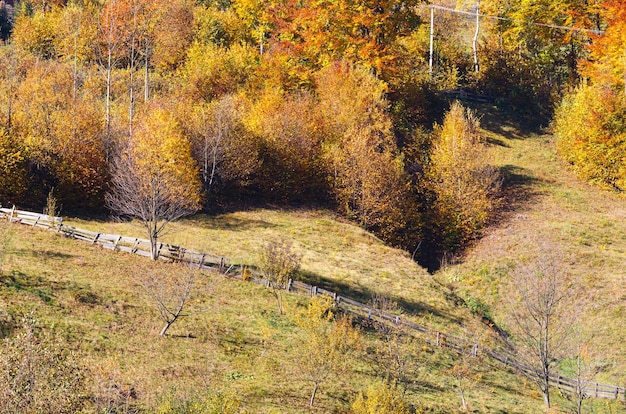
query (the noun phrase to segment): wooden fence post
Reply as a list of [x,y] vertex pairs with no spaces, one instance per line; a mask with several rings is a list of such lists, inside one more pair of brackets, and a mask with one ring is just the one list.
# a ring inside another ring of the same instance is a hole
[[436,346],[439,347],[440,345],[440,334],[438,331],[436,334]]
[[111,249],[115,252],[117,248],[117,246],[121,240],[123,236],[119,235],[115,242],[113,246],[113,249]]
[[293,281],[291,278],[287,280],[289,281],[288,282],[285,289],[288,292],[292,291],[291,290],[292,285]]

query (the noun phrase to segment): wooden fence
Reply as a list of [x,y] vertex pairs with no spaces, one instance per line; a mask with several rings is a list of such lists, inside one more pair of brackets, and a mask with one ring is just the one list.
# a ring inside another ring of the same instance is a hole
[[[330,298],[338,309],[364,319],[399,328],[432,346],[446,348],[462,354],[477,357],[487,357],[526,374],[533,374],[533,368],[520,364],[516,359],[512,351],[504,350],[495,351],[484,347],[479,343],[445,333],[416,323],[398,315],[390,313],[328,290],[299,281],[290,279],[286,285],[278,287],[289,292],[313,297],[317,296]],[[0,208],[0,217],[8,218],[10,222],[23,224],[50,229],[70,237],[88,242],[110,250],[126,252],[146,257],[151,257],[151,243],[147,240],[90,231],[63,224],[62,218],[12,209]],[[217,271],[229,277],[248,281],[270,287],[274,287],[269,280],[265,279],[259,271],[243,264],[233,264],[230,259],[220,256],[197,252],[174,245],[159,243],[158,258],[162,260],[188,263],[201,269]],[[555,375],[550,377],[550,384],[566,393],[582,393],[585,398],[602,398],[626,401],[626,388],[587,381],[583,381]]]
[[482,103],[490,103],[495,101],[494,97],[490,95],[479,94],[459,89],[453,90],[447,90],[441,91],[442,94],[459,100],[466,101]]

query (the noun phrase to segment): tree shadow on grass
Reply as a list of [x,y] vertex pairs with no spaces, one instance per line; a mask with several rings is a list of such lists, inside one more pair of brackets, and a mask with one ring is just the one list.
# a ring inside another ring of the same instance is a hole
[[74,255],[63,253],[57,251],[40,249],[28,248],[20,249],[22,248],[12,248],[7,252],[13,255],[24,257],[31,256],[37,259],[41,259],[45,260],[52,259],[59,259],[63,260],[70,259],[74,257]]
[[278,225],[263,220],[251,219],[243,219],[231,216],[232,215],[219,216],[217,217],[204,214],[198,214],[180,221],[183,223],[195,227],[208,230],[237,231],[242,231],[268,229],[278,227]]
[[41,276],[26,273],[21,271],[14,270],[8,273],[0,275],[0,285],[19,294],[25,293],[39,297],[44,303],[51,304],[55,304],[58,298],[57,294],[61,292],[65,292],[70,295],[76,303],[89,306],[93,306],[102,304],[102,298],[92,291],[89,285],[81,284],[69,281],[56,281],[47,279]]
[[500,173],[502,177],[502,182],[501,195],[499,205],[495,213],[493,222],[490,224],[497,224],[510,219],[520,212],[526,210],[541,194],[538,188],[543,181],[533,176],[526,169],[513,165],[505,165],[500,168]]
[[[350,284],[326,278],[316,273],[308,271],[300,271],[298,279],[301,281],[338,294],[357,301],[370,307],[380,293],[366,287],[359,285]],[[386,298],[396,304],[401,315],[413,315],[417,316],[428,315],[438,317],[458,324],[462,323],[459,319],[434,307],[422,302],[418,302],[395,295],[391,295]]]
[[62,289],[63,287],[60,283],[47,280],[39,276],[30,275],[19,271],[13,270],[9,274],[0,276],[0,283],[9,289],[19,292],[29,293],[39,297],[44,303],[52,303],[54,300],[53,290]]
[[498,105],[474,103],[464,103],[464,105],[473,109],[480,118],[481,127],[486,130],[509,139],[524,139],[530,135],[543,133],[544,128],[550,121],[546,118],[529,113],[523,113],[505,105]]

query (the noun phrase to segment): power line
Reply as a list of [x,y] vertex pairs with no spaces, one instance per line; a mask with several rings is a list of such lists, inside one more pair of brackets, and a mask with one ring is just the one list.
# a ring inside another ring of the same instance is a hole
[[[447,11],[459,14],[469,15],[474,17],[478,15],[478,17],[488,19],[504,21],[515,21],[515,19],[504,17],[498,16],[494,16],[461,10],[454,9],[442,6],[434,5],[426,5],[417,7],[422,8],[435,9]],[[599,35],[604,34],[604,30],[597,30],[566,26],[557,25],[533,22],[530,22],[531,25],[561,30],[574,31]]]

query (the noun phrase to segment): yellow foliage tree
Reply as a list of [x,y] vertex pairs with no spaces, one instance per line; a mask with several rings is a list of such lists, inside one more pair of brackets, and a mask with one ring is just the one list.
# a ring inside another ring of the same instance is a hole
[[444,251],[454,251],[476,235],[477,231],[485,225],[495,207],[494,196],[499,187],[500,182],[499,173],[490,165],[487,150],[480,135],[479,122],[475,115],[455,101],[446,115],[443,124],[436,128],[428,170],[426,174],[429,188],[434,195],[433,212],[433,225],[437,228]]
[[326,298],[318,298],[314,297],[307,308],[297,316],[296,323],[305,331],[305,338],[299,345],[300,356],[298,369],[304,379],[312,383],[314,387],[309,402],[309,407],[313,407],[320,385],[334,375],[338,375],[348,369],[350,362],[350,355],[360,347],[360,332],[352,326],[352,321],[344,316],[334,320],[331,301]]
[[602,85],[583,85],[573,94],[565,98],[556,111],[554,124],[558,151],[574,168],[581,177],[606,188],[621,191],[626,190],[626,122],[626,100],[620,92]]
[[195,100],[211,101],[224,95],[236,92],[247,80],[258,64],[254,50],[249,45],[236,45],[226,48],[210,43],[204,44],[196,41],[187,51],[187,58],[184,66],[181,71],[186,87],[185,93]]
[[589,80],[588,84],[582,85],[570,95],[564,98],[556,112],[554,125],[559,151],[566,160],[573,165],[576,172],[584,178],[604,187],[622,192],[626,190],[626,124],[624,120],[626,116],[626,55],[623,50],[626,43],[626,9],[623,1],[602,1],[600,14],[609,24],[603,35],[598,37],[590,47],[591,60],[583,63],[583,71]]
[[320,124],[324,135],[323,147],[332,191],[341,212],[355,219],[387,241],[400,242],[400,233],[416,220],[408,189],[404,166],[392,134],[392,121],[387,113],[388,103],[385,99],[386,85],[374,76],[371,71],[345,63],[338,63],[319,72],[317,78],[317,90],[319,101]]
[[139,219],[146,229],[150,239],[152,258],[156,260],[158,256],[158,238],[168,223],[199,210],[201,203],[201,186],[198,167],[191,155],[191,146],[188,140],[182,135],[180,127],[173,115],[162,107],[156,106],[141,123],[133,140],[119,154],[113,166],[112,187],[106,198],[108,207],[122,216],[129,216]]
[[261,191],[272,196],[272,198],[283,200],[287,199],[301,201],[307,199],[320,200],[326,196],[326,184],[321,158],[321,136],[317,122],[316,103],[313,97],[308,93],[288,94],[277,88],[268,88],[255,102],[246,118],[246,123],[251,132],[262,139],[261,165],[262,169]]
[[228,188],[228,195],[235,195],[238,190],[244,190],[252,184],[260,163],[259,158],[259,140],[244,126],[243,115],[247,109],[247,101],[236,95],[226,95],[209,103],[186,100],[179,102],[176,108],[176,116],[184,130],[184,134],[189,137],[192,145],[192,153],[200,168],[205,197],[205,209],[209,209],[223,188]]
[[13,138],[0,126],[0,204],[7,206],[23,203],[27,195],[28,187],[27,169],[28,151],[21,141]]
[[41,58],[48,59],[56,57],[55,40],[57,36],[56,29],[56,15],[38,10],[32,13],[28,13],[26,9],[26,3],[19,5],[22,9],[15,23],[12,39],[16,47],[20,49],[31,53]]

